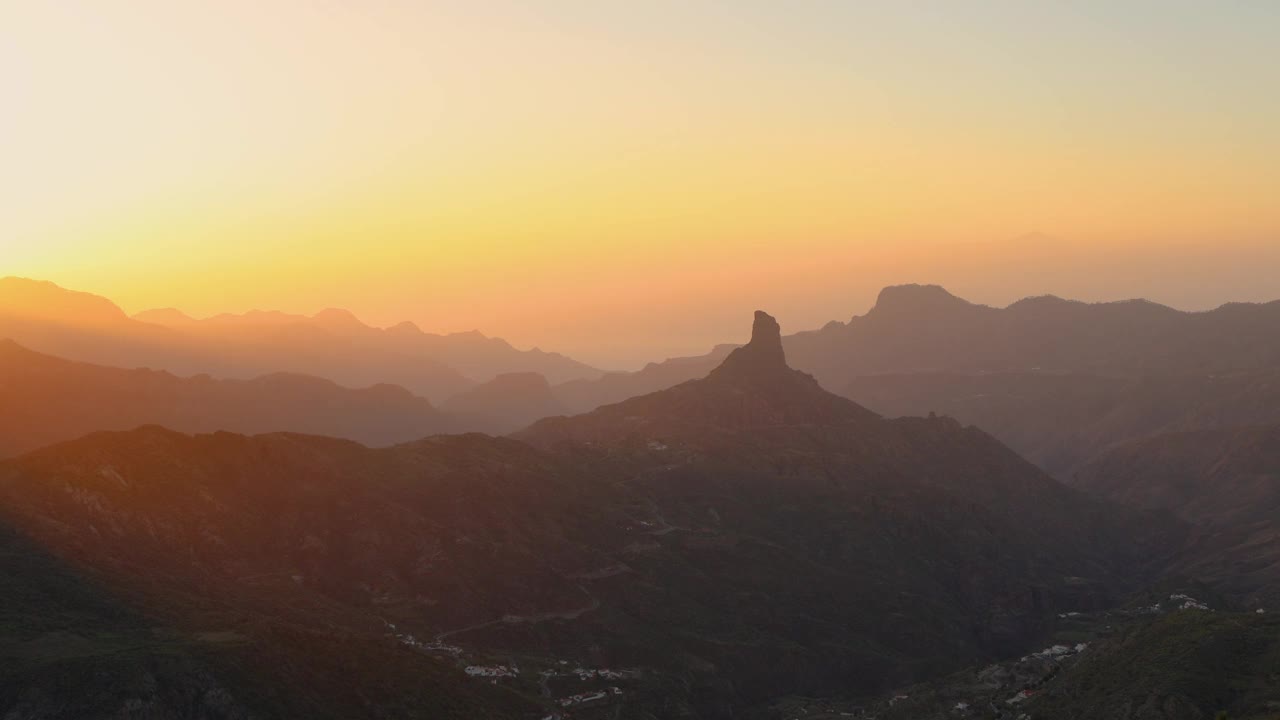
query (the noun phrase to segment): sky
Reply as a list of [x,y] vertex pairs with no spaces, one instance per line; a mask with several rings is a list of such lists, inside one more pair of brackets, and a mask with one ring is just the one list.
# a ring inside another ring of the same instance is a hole
[[196,316],[267,308],[306,313],[338,305],[377,325],[411,320],[432,331],[475,330],[620,369],[742,338],[755,308],[769,309],[792,331],[865,312],[883,285],[934,281],[971,300],[1000,305],[1037,293],[1104,301],[1142,296],[1189,310],[1280,295],[1280,2],[1266,0],[841,2],[496,0],[485,2],[287,0],[0,2],[0,274],[34,277],[110,297],[130,312],[172,305]]

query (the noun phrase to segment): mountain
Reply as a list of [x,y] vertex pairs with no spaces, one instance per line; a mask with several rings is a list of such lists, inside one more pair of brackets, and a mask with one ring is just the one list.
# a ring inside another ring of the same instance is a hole
[[597,379],[579,379],[556,385],[553,389],[556,398],[572,413],[585,413],[603,405],[613,404],[630,398],[663,390],[686,381],[704,376],[718,365],[736,347],[732,345],[718,345],[707,355],[672,359],[650,363],[640,370],[633,372],[619,372],[607,373]]
[[1090,719],[1111,720],[1238,718],[1242,720],[1274,720],[1280,710],[1280,621],[1275,614],[1208,612],[1189,608],[1125,630],[1120,636],[1089,653],[1029,701],[1025,708],[1031,717],[1058,720]]
[[533,718],[535,707],[507,690],[470,682],[464,674],[407,648],[358,636],[335,622],[337,616],[295,612],[290,616],[220,604],[214,590],[197,595],[168,594],[163,612],[141,612],[145,599],[118,581],[119,571],[109,576],[96,575],[91,568],[52,554],[0,519],[0,712],[12,719],[78,720],[82,718],[168,718],[194,720],[243,720],[302,717],[341,720],[357,717],[386,718]]
[[553,394],[547,379],[538,373],[506,373],[452,397],[445,403],[443,410],[471,429],[498,434],[508,433],[524,427],[541,418],[564,414],[565,410]]
[[414,323],[406,322],[385,329],[368,326],[347,310],[330,308],[311,316],[259,311],[239,315],[223,314],[199,321],[171,310],[145,311],[134,318],[182,330],[190,334],[232,343],[257,337],[268,331],[282,332],[284,328],[316,328],[346,343],[357,344],[365,353],[371,350],[414,357],[424,357],[458,370],[472,382],[483,383],[503,374],[530,372],[540,374],[556,384],[582,378],[594,379],[602,375],[601,371],[557,353],[545,352],[539,349],[519,350],[500,338],[491,338],[475,331],[441,335],[422,332]]
[[91,327],[110,327],[130,324],[127,316],[120,308],[104,298],[87,293],[65,290],[52,283],[28,280],[23,278],[7,277],[0,279],[0,311],[7,315],[21,315],[32,320],[40,320],[59,325],[77,325]]
[[1280,366],[1280,301],[1264,304],[1229,304],[1208,312],[1182,312],[1144,300],[1092,304],[1046,296],[1021,300],[1003,309],[969,303],[936,286],[909,285],[885,288],[871,311],[844,324],[832,323],[820,330],[795,336],[787,349],[797,365],[838,389],[857,376],[885,373],[951,372],[968,374],[1025,371],[1087,373],[1106,376],[1185,375],[1232,372]]
[[572,418],[553,418],[542,421],[518,436],[545,445],[552,439],[574,442],[616,442],[633,439],[676,437],[691,432],[698,435],[746,428],[873,423],[878,417],[858,405],[823,390],[811,376],[788,368],[777,321],[762,311],[756,311],[750,343],[734,349],[706,378],[683,383],[667,390],[637,397]]
[[220,718],[244,720],[252,715],[210,671],[199,652],[199,642],[183,643],[178,637],[154,630],[148,620],[9,527],[0,522],[0,710],[9,718],[127,717],[127,708],[157,717]]
[[344,437],[375,445],[392,445],[455,428],[460,425],[433,408],[429,402],[395,386],[382,385],[360,390],[346,389],[326,380],[302,375],[275,374],[248,380],[216,380],[206,375],[182,379],[167,372],[143,369],[127,370],[73,362],[27,350],[12,341],[0,341],[0,457],[10,456],[98,431],[131,429],[146,424],[160,424],[186,432],[208,432],[220,430],[254,433],[288,430]]
[[869,699],[786,697],[775,704],[771,720],[804,717],[826,720],[858,716],[894,720],[943,720],[1013,717],[1064,720],[1099,718],[1106,720],[1203,720],[1226,717],[1250,720],[1274,720],[1280,707],[1280,619],[1264,608],[1235,608],[1201,584],[1167,581],[1136,594],[1120,606],[1103,611],[1064,613],[1044,649],[897,689]]
[[[594,457],[603,476],[620,464],[663,513],[648,522],[670,542],[683,541],[690,583],[696,581],[711,618],[742,617],[744,601],[728,589],[736,575],[731,558],[756,542],[773,549],[754,563],[752,591],[775,599],[768,630],[782,634],[821,618],[842,617],[841,624],[812,629],[835,645],[872,643],[880,659],[859,666],[862,681],[838,680],[844,692],[857,692],[916,654],[910,638],[932,637],[935,661],[968,644],[952,633],[967,624],[982,640],[1010,650],[1036,634],[1026,623],[1036,606],[1073,610],[1107,603],[1103,596],[1124,586],[1103,568],[1110,561],[1137,568],[1164,555],[1151,546],[1128,556],[1137,539],[1151,539],[1149,517],[1118,517],[1051,480],[981,432],[945,418],[883,420],[858,405],[823,391],[812,377],[788,368],[775,321],[760,313],[751,342],[734,352],[708,377],[571,418],[548,418],[514,436],[554,453]],[[752,678],[762,688],[822,694],[827,671],[809,669],[807,683],[779,683],[785,672],[776,665],[771,673]],[[996,586],[1034,588],[1030,599],[990,594]],[[818,585],[826,588],[832,603],[857,610],[852,615],[809,594]],[[884,633],[869,627],[875,617]],[[778,586],[775,573],[789,580]],[[734,662],[719,655],[712,662]]]
[[186,327],[198,321],[175,308],[164,308],[145,311],[133,315],[133,319],[138,321],[156,325]]
[[555,353],[517,350],[501,339],[489,338],[475,332],[446,335],[427,335],[408,322],[386,329],[370,327],[345,310],[328,309],[310,317],[276,312],[255,312],[196,320],[172,309],[147,311],[132,319],[110,301],[97,296],[65,290],[53,284],[17,278],[1,278],[0,283],[0,339],[11,339],[33,350],[75,360],[117,367],[152,367],[183,375],[206,374],[221,378],[247,379],[278,372],[313,375],[353,388],[392,383],[437,402],[505,372],[538,372],[556,382],[601,375],[599,371]]
[[[776,321],[760,312],[751,339],[707,377],[577,417],[545,419],[512,437],[440,436],[382,449],[308,435],[185,435],[154,427],[90,436],[0,463],[0,505],[11,524],[64,564],[98,580],[155,624],[193,638],[236,638],[242,650],[231,665],[213,664],[229,693],[253,707],[262,684],[278,689],[274,701],[295,707],[339,696],[330,715],[391,718],[425,692],[438,703],[451,698],[478,717],[744,717],[783,695],[867,694],[1027,649],[1042,641],[1062,612],[1104,607],[1162,567],[1165,549],[1181,546],[1181,527],[1147,514],[1116,509],[1059,484],[984,433],[946,418],[882,419],[787,366]],[[334,643],[351,649],[333,661]]]
[[1170,512],[1196,527],[1199,542],[1183,554],[1182,569],[1246,597],[1280,598],[1280,424],[1166,434],[1116,447],[1076,473],[1072,484],[1085,491],[1134,508]]
[[[1043,373],[1120,377],[1221,375],[1280,367],[1280,301],[1263,304],[1230,303],[1208,312],[1182,312],[1144,300],[1091,304],[1048,296],[1024,299],[1002,309],[970,303],[933,284],[885,287],[872,310],[845,323],[832,321],[820,329],[792,334],[782,341],[793,366],[813,375],[824,387],[839,392],[868,376],[946,373],[968,375]],[[556,386],[557,395],[570,410],[582,412],[638,394],[660,390],[705,374],[732,348],[724,345],[707,355],[652,364],[637,373],[608,375],[598,380]]]
[[1076,471],[1111,448],[1132,441],[1164,433],[1280,422],[1280,367],[1235,373],[1130,377],[1111,377],[1082,373],[1023,372],[970,375],[951,373],[890,374],[863,376],[848,384],[842,394],[888,416],[911,416],[937,412],[983,428],[1056,477],[1069,480]]
[[91,294],[65,290],[52,283],[8,277],[0,279],[0,339],[14,339],[43,352],[109,365],[139,365],[135,361],[143,357],[164,357],[176,362],[183,357],[172,349],[179,337],[169,329],[131,320],[122,310],[106,299]]
[[[1280,421],[1280,302],[1255,305],[1231,303],[1209,312],[1185,313],[1145,301],[1089,304],[1050,297],[1028,298],[1002,309],[970,303],[937,286],[905,285],[885,288],[868,314],[782,338],[787,356],[795,367],[811,374],[825,387],[889,417],[918,416],[936,412],[981,427],[1056,476],[1065,478],[1112,446],[1158,433]],[[583,412],[637,395],[665,389],[705,374],[734,348],[722,345],[709,355],[651,364],[641,371],[558,385],[552,391],[570,411]]]
[[105,298],[65,290],[55,285],[16,278],[0,278],[0,339],[8,338],[38,352],[107,366],[160,368],[181,376],[205,374],[223,378],[246,379],[277,372],[316,375],[352,388],[395,383],[430,398],[441,398],[473,384],[455,370],[435,360],[363,348],[349,339],[339,338],[318,327],[296,324],[264,325],[236,338],[189,332],[179,327],[167,327],[132,319]]

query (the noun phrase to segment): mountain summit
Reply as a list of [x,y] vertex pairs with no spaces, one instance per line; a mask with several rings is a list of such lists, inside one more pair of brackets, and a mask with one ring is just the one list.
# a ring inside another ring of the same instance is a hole
[[939,285],[906,284],[886,287],[880,291],[875,305],[868,314],[883,317],[889,317],[897,319],[923,319],[952,317],[956,312],[973,311],[989,311],[991,308],[971,303],[954,295]]
[[761,374],[778,373],[788,369],[782,344],[780,327],[776,319],[764,311],[756,310],[754,318],[751,339],[747,345],[734,349],[721,365],[713,371],[712,375],[731,373]]
[[812,376],[787,366],[778,321],[764,311],[756,311],[749,343],[732,351],[724,361],[704,378],[692,380],[662,391],[637,397],[582,415],[565,418],[546,418],[516,436],[539,445],[567,440],[596,443],[652,437],[657,431],[664,436],[700,436],[718,432],[733,432],[751,428],[811,425],[835,425],[876,421],[877,415],[855,403],[824,390]]

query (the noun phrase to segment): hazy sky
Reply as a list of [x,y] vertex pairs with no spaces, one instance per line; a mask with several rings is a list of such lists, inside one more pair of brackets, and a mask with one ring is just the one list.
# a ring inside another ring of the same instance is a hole
[[756,306],[772,310],[790,331],[863,312],[883,283],[940,282],[970,299],[1001,304],[1044,291],[1095,300],[1143,295],[1187,309],[1280,296],[1280,5],[1269,0],[1106,2],[797,2],[278,0],[0,2],[0,275],[28,275],[107,295],[131,311],[171,305],[199,315],[258,307],[308,312],[336,304],[380,325],[408,318],[433,331],[473,329],[619,366],[741,338]]

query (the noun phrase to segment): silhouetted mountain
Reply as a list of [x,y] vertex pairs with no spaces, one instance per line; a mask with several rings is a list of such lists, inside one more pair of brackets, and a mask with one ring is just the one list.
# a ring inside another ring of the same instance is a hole
[[1210,580],[1238,594],[1259,595],[1280,601],[1280,425],[1263,426],[1173,433],[1126,444],[1111,451],[1078,472],[1072,484],[1090,493],[1134,508],[1169,511],[1198,528],[1197,543],[1183,554],[1182,571]]
[[58,325],[80,325],[92,327],[109,327],[128,324],[129,319],[122,310],[105,298],[87,293],[65,290],[52,283],[12,277],[0,278],[0,310],[5,314],[18,314],[31,320],[42,320]]
[[270,373],[285,372],[315,375],[353,388],[394,383],[428,397],[441,397],[457,392],[473,384],[459,373],[434,359],[365,348],[347,339],[339,338],[315,325],[264,323],[237,337],[189,332],[189,328],[169,327],[133,320],[104,298],[63,290],[55,285],[16,278],[0,279],[0,337],[15,340],[27,348],[61,357],[108,366],[161,368],[178,375],[208,374],[216,377],[246,379]]
[[461,427],[432,407],[429,402],[395,386],[383,385],[361,390],[346,389],[326,380],[300,375],[276,374],[249,380],[216,380],[207,376],[180,378],[164,371],[119,369],[69,361],[27,350],[11,341],[0,340],[0,452],[0,458],[101,430],[131,429],[146,424],[161,424],[190,433],[223,430],[248,433],[283,431],[319,433],[358,440],[373,445],[390,445]]
[[604,405],[616,403],[629,398],[663,390],[686,381],[704,376],[718,365],[736,346],[730,345],[718,345],[707,355],[672,359],[649,363],[639,371],[607,373],[597,379],[579,379],[557,385],[552,389],[558,400],[572,413],[583,413]]
[[[1084,373],[1103,377],[1184,376],[1230,373],[1280,367],[1280,301],[1264,304],[1228,304],[1210,312],[1182,312],[1143,300],[1090,304],[1048,296],[1021,300],[1003,309],[969,303],[936,286],[908,285],[885,288],[869,313],[782,339],[791,365],[814,376],[825,387],[839,392],[864,375],[942,373],[975,375],[993,373]],[[554,388],[570,411],[584,411],[643,392],[653,392],[706,374],[727,350],[720,348],[710,355],[650,365],[637,373],[607,376],[591,383],[579,382]]]
[[51,283],[9,277],[0,279],[0,339],[12,339],[43,352],[110,365],[136,366],[135,360],[143,356],[168,357],[176,361],[172,347],[179,340],[175,332],[162,327],[133,321],[111,302],[95,295],[65,290]]
[[1090,304],[1051,297],[1029,298],[1000,309],[967,303],[934,286],[901,286],[885,289],[873,310],[842,325],[832,323],[818,332],[797,334],[787,348],[794,363],[839,389],[855,377],[882,373],[929,372],[978,373],[1027,371],[1089,373],[1107,376],[1164,374],[1191,375],[1276,367],[1280,360],[1280,302],[1259,305],[1229,304],[1210,312],[1186,313],[1143,300]]
[[813,424],[863,423],[877,420],[877,416],[850,401],[824,391],[812,377],[787,366],[777,321],[766,313],[757,311],[749,344],[732,350],[722,363],[704,379],[690,381],[657,393],[640,396],[575,417],[546,419],[518,436],[543,445],[553,441],[617,441],[630,438],[649,439],[676,436],[689,432],[700,434],[723,430]]
[[384,330],[367,326],[345,310],[327,310],[310,317],[274,312],[255,312],[195,320],[171,309],[145,312],[132,319],[105,298],[64,290],[56,285],[17,278],[0,278],[0,339],[9,338],[37,351],[76,360],[117,367],[152,367],[183,375],[209,374],[216,377],[246,379],[279,371],[318,376],[352,388],[393,383],[436,402],[504,372],[538,372],[556,381],[598,376],[601,372],[555,353],[516,350],[504,341],[473,332],[448,335],[429,335],[406,323]]
[[842,394],[888,416],[911,416],[938,412],[981,427],[1058,478],[1067,479],[1082,466],[1113,446],[1153,435],[1170,432],[1280,422],[1280,368],[1226,374],[1183,376],[1108,377],[1081,373],[999,373],[971,375],[948,373],[888,374],[857,377]]
[[291,327],[318,328],[341,340],[357,344],[364,352],[377,351],[415,357],[426,357],[458,370],[473,382],[486,382],[501,374],[528,372],[538,373],[557,383],[582,378],[598,378],[601,371],[556,353],[548,353],[538,349],[519,351],[502,339],[488,337],[476,331],[443,335],[424,333],[414,323],[405,322],[386,329],[371,327],[346,310],[330,308],[311,316],[257,311],[240,315],[219,315],[203,320],[195,320],[163,311],[141,313],[135,317],[177,328],[199,336],[215,337],[224,342],[234,342],[259,336],[264,330]]
[[906,322],[917,322],[936,318],[984,315],[990,308],[972,303],[957,297],[938,285],[926,285],[908,284],[888,287],[882,289],[871,312],[883,320],[896,320]]
[[145,311],[135,314],[132,319],[156,325],[184,327],[199,321],[174,308],[163,308]]
[[[233,627],[256,649],[277,648],[253,673],[285,694],[343,692],[360,698],[368,681],[389,692],[415,676],[396,640],[456,667],[518,667],[518,676],[496,681],[543,716],[574,706],[573,693],[587,693],[603,710],[638,717],[734,718],[783,694],[858,694],[883,690],[967,664],[1022,651],[1043,639],[1058,612],[1102,606],[1160,565],[1162,548],[1178,545],[1177,528],[1101,504],[1054,481],[985,434],[945,418],[888,420],[820,389],[811,377],[786,367],[776,322],[758,313],[752,339],[706,378],[578,417],[541,421],[515,438],[441,436],[378,451],[343,441],[293,435],[246,437],[224,433],[191,437],[156,428],[94,435],[0,464],[0,502],[15,524],[58,557],[95,572],[185,632],[218,633]],[[365,673],[337,688],[315,688],[302,679],[323,678],[328,655],[293,642],[276,645],[271,628],[281,624],[346,638]],[[618,675],[580,674],[572,669],[602,667]],[[366,705],[355,716],[380,716]]]
[[524,427],[541,418],[563,414],[565,410],[556,399],[546,378],[536,373],[507,373],[448,399],[443,409],[460,424],[465,424],[468,429],[498,434],[505,434]]
[[[1003,310],[967,302],[936,286],[907,285],[885,288],[871,311],[852,320],[782,338],[791,364],[847,397],[889,417],[942,413],[983,428],[1050,472],[1064,478],[1111,446],[1162,432],[1280,421],[1280,303],[1225,305],[1211,312],[1185,313],[1145,301],[1087,304],[1047,296],[1022,300]],[[641,371],[555,386],[552,391],[573,412],[624,400],[628,394],[653,392],[703,375],[732,349],[726,345],[710,355],[652,364]]]

